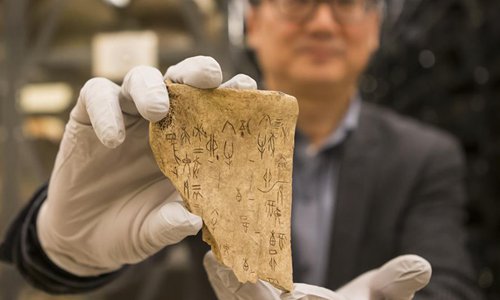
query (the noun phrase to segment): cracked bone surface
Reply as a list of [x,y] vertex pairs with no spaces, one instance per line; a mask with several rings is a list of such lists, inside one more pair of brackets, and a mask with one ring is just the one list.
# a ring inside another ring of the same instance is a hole
[[189,210],[203,218],[203,239],[209,244],[218,260],[232,269],[240,282],[254,282],[258,279],[264,280],[283,290],[290,291],[293,285],[290,234],[292,182],[292,168],[295,126],[298,114],[298,106],[295,98],[280,92],[230,89],[224,88],[202,90],[185,85],[169,83],[170,111],[165,119],[150,124],[150,144],[159,167],[177,188]]

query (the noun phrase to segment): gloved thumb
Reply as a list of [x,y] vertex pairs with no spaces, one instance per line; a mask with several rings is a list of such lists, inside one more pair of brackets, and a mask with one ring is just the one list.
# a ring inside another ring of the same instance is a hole
[[167,199],[166,203],[159,207],[148,216],[143,227],[142,235],[145,241],[143,244],[146,255],[150,255],[155,252],[166,246],[178,243],[186,237],[192,235],[196,235],[202,227],[202,219],[198,216],[191,213],[185,208],[179,194],[176,192]]
[[[300,283],[295,283],[293,290],[289,293],[283,293],[281,296],[281,300],[347,300],[347,298],[340,294],[325,288],[317,286]],[[352,300],[357,300],[355,299],[349,299]]]
[[372,294],[377,296],[376,299],[407,300],[411,300],[416,292],[426,286],[430,281],[432,270],[430,263],[422,257],[415,255],[404,255],[395,258],[383,265],[380,269],[376,270],[370,283],[370,287]]

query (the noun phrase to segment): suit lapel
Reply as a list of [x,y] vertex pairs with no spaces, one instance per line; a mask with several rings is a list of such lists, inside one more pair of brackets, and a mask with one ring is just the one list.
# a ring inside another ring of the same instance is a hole
[[334,215],[332,236],[330,240],[330,259],[328,271],[327,286],[331,288],[336,288],[354,278],[355,274],[357,257],[364,233],[366,219],[369,213],[369,194],[373,187],[373,179],[377,176],[375,165],[382,156],[379,153],[379,142],[377,129],[371,121],[370,107],[363,103],[357,129],[352,133],[345,142],[342,149],[336,201]]

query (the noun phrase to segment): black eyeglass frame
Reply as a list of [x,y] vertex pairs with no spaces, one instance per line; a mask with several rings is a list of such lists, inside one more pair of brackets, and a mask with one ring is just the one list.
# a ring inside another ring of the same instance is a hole
[[[283,6],[288,0],[266,0],[273,3],[274,3],[277,10],[281,15],[293,21],[301,23],[306,21],[312,17],[318,8],[319,4],[324,3],[330,4],[332,12],[337,20],[342,23],[355,23],[361,21],[366,15],[370,10],[378,8],[381,11],[383,11],[384,4],[384,0],[359,0],[364,2],[363,12],[362,10],[363,15],[352,16],[348,16],[345,14],[340,13],[338,7],[333,6],[343,0],[316,0],[306,1],[312,3],[313,5],[303,12],[299,14],[294,15],[287,11]],[[261,4],[264,0],[249,0],[249,4],[253,6],[257,6]]]

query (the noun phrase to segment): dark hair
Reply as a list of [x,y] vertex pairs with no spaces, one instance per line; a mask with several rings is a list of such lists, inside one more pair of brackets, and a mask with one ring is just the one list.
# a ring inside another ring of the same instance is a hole
[[261,2],[261,0],[248,0],[249,4],[253,6],[259,5]]
[[[249,4],[253,6],[256,6],[260,4],[261,2],[261,0],[248,0]],[[383,0],[373,0],[373,2],[378,3],[385,1]]]

